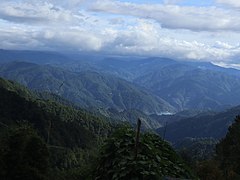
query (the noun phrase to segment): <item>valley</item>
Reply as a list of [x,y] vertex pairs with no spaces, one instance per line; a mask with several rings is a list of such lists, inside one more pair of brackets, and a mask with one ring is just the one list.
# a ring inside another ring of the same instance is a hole
[[205,0],[201,1],[179,0],[73,0],[66,1],[51,0],[0,0],[0,176],[0,180],[240,180],[240,10],[240,0]]

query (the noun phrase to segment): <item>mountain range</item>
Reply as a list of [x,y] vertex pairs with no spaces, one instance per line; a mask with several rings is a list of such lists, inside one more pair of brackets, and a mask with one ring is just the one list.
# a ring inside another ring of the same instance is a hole
[[221,110],[229,107],[238,105],[240,101],[238,88],[240,88],[240,71],[230,68],[225,68],[214,65],[210,63],[198,62],[189,62],[179,61],[163,58],[148,58],[135,60],[115,58],[110,59],[105,59],[97,63],[100,70],[119,76],[149,90],[149,91],[167,101],[179,111],[188,109],[211,110]]
[[[171,112],[177,111],[198,109],[199,110],[212,110],[219,111],[234,106],[239,105],[240,99],[240,93],[238,90],[240,87],[240,71],[232,68],[224,68],[210,63],[200,62],[178,61],[170,59],[157,57],[138,57],[118,56],[75,54],[63,54],[51,52],[25,51],[0,50],[0,63],[7,63],[17,61],[21,61],[40,64],[45,66],[47,73],[45,71],[46,76],[54,72],[60,69],[70,75],[71,77],[67,77],[67,81],[73,76],[78,77],[80,76],[78,73],[90,83],[87,85],[95,88],[95,84],[99,89],[92,93],[84,92],[81,96],[88,97],[90,102],[80,100],[83,106],[90,106],[93,104],[92,100],[100,106],[117,108],[118,110],[131,109],[143,110],[144,113],[161,113],[167,110]],[[134,106],[122,101],[128,97],[122,94],[127,90],[131,91],[136,96],[130,95],[135,99],[140,96],[150,102],[139,101],[149,105],[152,104],[149,108],[143,107],[134,108],[140,103],[133,102]],[[60,76],[59,78],[57,73],[55,79],[50,82],[55,84],[54,94],[58,91],[56,87],[61,85],[66,80]],[[109,96],[112,92],[115,96],[111,98],[116,100],[109,100]],[[11,65],[12,70],[17,69],[19,67]],[[142,96],[141,92],[147,92],[148,95]],[[69,93],[65,93],[64,97],[69,98]],[[96,85],[96,81],[100,83],[102,88]],[[25,84],[32,88],[29,84],[25,79]],[[1,75],[6,75],[3,69]],[[102,90],[107,92],[102,96]],[[6,77],[11,78],[10,72]],[[45,81],[52,78],[45,77]],[[98,100],[94,97],[98,93]],[[71,98],[71,100],[77,101],[76,98]],[[48,87],[52,92],[54,88]],[[19,81],[19,78],[14,77],[14,79]],[[114,92],[108,91],[115,88]],[[124,85],[118,88],[118,84]],[[51,67],[46,67],[46,65],[51,65]],[[120,92],[121,99],[118,97]],[[66,82],[62,88],[64,89]],[[44,82],[39,83],[38,79],[38,85]],[[103,100],[103,103],[98,102]],[[29,74],[24,76],[31,76]],[[37,89],[43,89],[38,87]],[[89,91],[88,87],[86,90]]]
[[33,90],[51,92],[59,95],[83,108],[100,108],[104,109],[113,108],[119,111],[134,109],[139,110],[147,114],[158,114],[166,112],[175,112],[175,109],[165,101],[158,97],[148,92],[142,88],[127,81],[110,75],[96,72],[84,71],[86,72],[73,72],[60,68],[47,65],[40,65],[24,62],[11,62],[0,66],[0,76],[13,80],[15,80]]
[[208,109],[213,110],[224,109],[222,108],[238,105],[240,101],[240,93],[238,90],[240,87],[240,78],[235,76],[209,70],[197,69],[188,69],[188,67],[177,65],[171,65],[173,66],[165,67],[158,71],[150,73],[147,75],[139,78],[135,80],[138,84],[147,88],[151,90],[151,92],[163,98],[168,102],[179,110],[192,109],[206,110]]
[[235,117],[239,115],[240,113],[240,106],[236,106],[236,107],[231,108],[221,112],[211,112],[203,113],[196,115],[192,117],[188,117],[180,119],[177,121],[170,123],[165,127],[158,128],[157,131],[162,137],[164,133],[165,135],[165,139],[174,143],[181,141],[185,138],[187,137],[194,138],[211,138],[216,139],[218,140],[222,138],[226,135],[228,128],[234,121]]
[[0,50],[0,76],[17,81],[33,90],[48,94],[55,94],[71,102],[80,107],[105,116],[134,124],[138,117],[142,117],[144,120],[145,127],[152,129],[158,129],[158,133],[162,136],[165,124],[167,122],[166,138],[173,142],[180,140],[186,137],[212,137],[218,139],[225,135],[228,127],[232,122],[235,116],[239,114],[240,94],[240,71],[235,69],[220,67],[210,63],[200,62],[188,62],[156,57],[149,58],[143,57],[119,57],[99,55],[77,55],[61,54],[52,52],[18,51]]
[[[132,175],[138,177],[137,179],[158,179],[163,176],[190,178],[196,177],[185,163],[168,143],[164,141],[155,134],[147,133],[140,133],[138,153],[138,159],[135,159],[135,149],[133,148],[135,143],[135,130],[127,125],[110,123],[110,119],[95,116],[84,110],[71,107],[55,101],[56,95],[51,99],[51,94],[43,95],[45,99],[40,98],[39,93],[33,92],[18,83],[0,78],[0,151],[0,175],[5,179],[54,179],[58,180],[79,179],[114,179],[115,176],[110,167],[115,166],[117,162],[122,167],[116,166],[114,170],[118,172],[118,169],[127,170],[123,178],[120,172],[122,179],[136,179]],[[141,176],[149,171],[151,174],[156,171],[159,175],[153,176]],[[138,169],[142,169],[143,173],[139,173]],[[135,170],[137,164],[138,168]]]

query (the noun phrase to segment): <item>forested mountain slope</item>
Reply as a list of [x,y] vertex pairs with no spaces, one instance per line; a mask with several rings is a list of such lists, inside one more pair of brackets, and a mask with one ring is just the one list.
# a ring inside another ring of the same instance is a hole
[[110,129],[111,131],[111,126],[106,120],[95,117],[84,111],[80,110],[76,110],[71,107],[69,107],[62,105],[50,100],[44,100],[40,99],[25,88],[13,82],[4,80],[1,77],[0,82],[0,112],[1,128],[13,125],[24,123],[28,123],[34,127],[42,137],[52,145],[56,145],[68,147],[88,147],[92,143],[96,142],[99,137],[106,137]]
[[[222,112],[216,113],[208,113],[204,115],[204,113],[201,114],[193,117],[182,119],[180,120],[167,125],[166,130],[165,136],[168,141],[175,142],[180,141],[187,137],[196,138],[207,138],[211,137],[216,139],[220,139],[224,137],[226,135],[228,127],[232,124],[236,116],[240,115],[240,106],[235,107]],[[165,127],[158,129],[158,133],[161,135],[165,132]]]
[[240,93],[238,90],[240,87],[240,77],[231,75],[221,72],[216,72],[211,70],[198,68],[190,68],[185,65],[172,65],[153,72],[152,72],[135,80],[135,82],[144,87],[151,90],[155,94],[163,98],[179,110],[190,109],[200,109],[204,110],[208,109],[215,110],[224,109],[224,107],[235,106],[239,104],[240,100]]
[[142,88],[136,86],[131,83],[116,77],[110,75],[97,73],[98,72],[85,72],[77,73],[46,65],[39,65],[21,62],[14,62],[9,64],[5,64],[0,67],[0,76],[17,81],[22,84],[25,85],[33,90],[51,92],[59,95],[81,107],[88,108],[92,107],[97,108],[106,108],[104,109],[113,108],[119,111],[130,109],[134,109],[142,111],[147,114],[170,112],[174,112],[176,110],[165,101],[158,97],[153,95]]

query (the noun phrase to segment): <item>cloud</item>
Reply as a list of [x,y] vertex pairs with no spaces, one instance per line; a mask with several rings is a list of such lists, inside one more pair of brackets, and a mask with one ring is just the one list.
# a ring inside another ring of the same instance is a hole
[[186,29],[194,31],[220,31],[224,30],[229,31],[240,31],[240,12],[214,7],[215,6],[205,7],[182,6],[174,5],[152,4],[139,4],[129,3],[117,1],[103,0],[99,0],[90,8],[94,11],[98,11],[108,13],[116,14],[127,15],[143,18],[156,20],[162,27],[170,29]]
[[223,4],[238,8],[240,7],[240,1],[238,0],[216,0],[216,3]]
[[65,51],[74,51],[72,50],[79,51],[99,51],[102,47],[103,39],[105,38],[101,38],[101,35],[97,36],[91,32],[89,32],[84,30],[72,29],[68,29],[67,31],[64,29],[59,30],[61,31],[57,31],[53,29],[48,29],[43,33],[39,33],[37,37],[38,40],[44,42],[45,46],[45,47],[57,49],[61,49]]
[[46,25],[46,23],[54,24],[59,23],[61,22],[65,24],[68,23],[75,24],[80,22],[82,17],[81,18],[81,14],[76,14],[71,11],[71,10],[60,7],[62,6],[57,6],[49,2],[45,2],[39,1],[35,3],[27,1],[21,2],[23,3],[11,2],[6,2],[4,1],[0,3],[0,18],[11,22],[21,23],[38,24]]
[[24,26],[24,28],[22,28],[18,26],[7,26],[6,24],[6,28],[2,28],[4,27],[0,26],[0,40],[1,41],[0,48],[3,49],[18,49],[22,50],[26,49],[33,50],[37,48],[41,48],[43,47],[43,43],[34,38],[34,33],[36,32],[32,29],[31,31],[26,30]]
[[2,0],[0,3],[0,48],[7,49],[28,49],[66,51],[80,51],[97,52],[109,54],[135,55],[150,56],[159,56],[177,59],[187,59],[203,61],[211,61],[215,63],[230,64],[237,64],[236,59],[240,55],[239,36],[239,12],[230,8],[224,9],[220,7],[198,7],[173,5],[173,0],[167,4],[140,4],[106,0],[97,1],[77,0],[66,1],[54,0],[45,1],[43,0],[32,0],[12,1]]
[[164,4],[176,4],[183,1],[184,0],[164,0],[164,2],[163,0]]

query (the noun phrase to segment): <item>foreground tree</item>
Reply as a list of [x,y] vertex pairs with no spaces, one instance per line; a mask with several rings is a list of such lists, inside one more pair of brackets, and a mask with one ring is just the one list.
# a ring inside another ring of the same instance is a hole
[[31,179],[38,180],[42,180],[47,179],[49,167],[49,155],[47,147],[44,142],[30,126],[24,126],[12,128],[7,129],[1,136],[1,145],[0,143],[1,149],[0,161],[1,163],[1,175],[4,179],[9,180],[33,180]]
[[154,134],[141,134],[138,146],[138,153],[136,157],[135,142],[135,133],[132,129],[124,127],[119,129],[108,139],[103,148],[99,162],[99,165],[96,171],[96,179],[108,180],[113,179],[150,179],[152,180],[157,179],[161,179],[166,176],[182,178],[192,178],[194,177],[191,172],[171,147],[169,144],[164,141],[158,136]]
[[217,158],[220,163],[220,167],[223,171],[223,172],[225,179],[240,179],[240,116],[237,116],[234,123],[229,127],[228,132],[225,138],[218,144],[216,148]]

